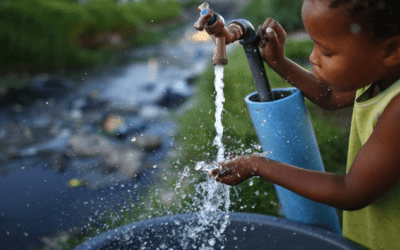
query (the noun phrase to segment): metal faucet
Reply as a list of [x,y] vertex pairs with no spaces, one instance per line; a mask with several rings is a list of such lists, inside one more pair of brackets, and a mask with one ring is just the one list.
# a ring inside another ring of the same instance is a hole
[[258,36],[255,31],[253,26],[249,21],[242,19],[238,19],[233,21],[228,24],[228,27],[225,26],[225,22],[223,17],[217,13],[215,13],[210,9],[208,4],[206,2],[197,7],[200,12],[200,17],[194,25],[195,29],[201,31],[205,29],[208,34],[211,35],[215,43],[212,61],[212,65],[226,65],[228,61],[226,55],[226,45],[234,42],[240,39],[240,42],[243,46],[245,51],[257,90],[259,99],[260,102],[271,101],[273,100],[273,96],[261,56],[257,43]]
[[201,31],[205,29],[208,34],[211,35],[215,43],[215,47],[212,62],[213,65],[227,65],[226,49],[226,45],[231,43],[239,39],[243,36],[242,29],[238,25],[232,24],[227,27],[226,28],[224,18],[217,13],[215,13],[210,9],[208,3],[203,3],[197,8],[200,12],[200,17],[194,25],[195,29]]

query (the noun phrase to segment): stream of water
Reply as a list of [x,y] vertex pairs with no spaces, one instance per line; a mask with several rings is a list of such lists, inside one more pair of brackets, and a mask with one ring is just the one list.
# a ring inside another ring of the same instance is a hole
[[[212,250],[217,241],[219,241],[223,247],[224,238],[223,234],[229,223],[229,208],[231,203],[230,198],[230,186],[221,184],[216,182],[214,177],[210,177],[208,176],[205,182],[199,183],[196,187],[196,192],[200,194],[201,199],[195,200],[195,207],[200,207],[200,210],[198,214],[198,221],[197,225],[192,225],[186,228],[187,236],[197,241],[196,242],[198,248],[204,250]],[[223,91],[224,85],[223,81],[224,69],[222,65],[216,65],[215,68],[215,82],[214,82],[216,94],[215,104],[216,108],[215,113],[215,123],[216,135],[213,143],[218,147],[216,161],[211,163],[199,162],[195,165],[195,170],[200,170],[209,173],[212,169],[219,168],[219,164],[224,161],[225,148],[222,142],[223,131],[222,118],[223,104],[225,100]],[[201,232],[209,231],[210,227],[211,229],[212,235],[208,235]],[[184,241],[183,249],[186,249],[188,241]]]

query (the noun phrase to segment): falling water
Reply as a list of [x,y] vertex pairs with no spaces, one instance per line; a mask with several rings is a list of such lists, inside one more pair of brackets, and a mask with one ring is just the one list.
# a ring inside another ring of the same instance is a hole
[[[213,177],[207,177],[206,181],[197,185],[196,190],[200,197],[194,201],[194,206],[199,208],[197,225],[192,225],[186,228],[187,233],[184,237],[183,242],[183,248],[188,247],[189,242],[195,243],[199,249],[205,250],[210,249],[214,249],[214,245],[219,241],[220,245],[222,245],[221,249],[223,249],[224,238],[223,234],[229,223],[229,208],[231,203],[229,193],[230,195],[230,187],[216,182]],[[223,104],[225,100],[223,90],[224,85],[223,81],[224,67],[216,65],[215,68],[215,85],[216,95],[215,104],[216,108],[215,115],[215,122],[216,136],[213,143],[218,147],[216,161],[211,163],[199,162],[196,165],[195,169],[204,171],[208,174],[212,169],[219,168],[219,163],[223,162],[225,149],[222,140],[223,131],[222,118]]]
[[215,81],[214,83],[216,92],[215,107],[216,105],[215,118],[215,123],[214,123],[217,134],[215,138],[213,143],[218,147],[217,160],[218,164],[224,160],[224,153],[225,149],[222,140],[223,131],[222,118],[223,104],[225,101],[223,90],[224,85],[223,80],[224,69],[222,65],[216,65],[215,68]]

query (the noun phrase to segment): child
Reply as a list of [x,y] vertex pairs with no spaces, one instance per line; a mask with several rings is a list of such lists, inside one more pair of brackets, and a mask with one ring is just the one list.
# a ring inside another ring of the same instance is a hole
[[310,73],[284,56],[285,32],[277,22],[269,18],[259,28],[260,45],[264,59],[281,77],[300,89],[309,100],[326,109],[340,109],[354,104],[348,156],[347,174],[343,175],[313,171],[300,168],[255,155],[240,156],[220,165],[225,171],[213,170],[211,174],[215,176],[217,181],[230,185],[236,185],[249,178],[256,176],[275,183],[309,199],[345,210],[343,221],[343,235],[348,238],[368,248],[377,249],[398,249],[400,245],[400,97],[400,19],[400,11],[394,0],[305,0],[302,9],[302,19],[307,32],[314,43],[314,47],[310,57],[312,68]]

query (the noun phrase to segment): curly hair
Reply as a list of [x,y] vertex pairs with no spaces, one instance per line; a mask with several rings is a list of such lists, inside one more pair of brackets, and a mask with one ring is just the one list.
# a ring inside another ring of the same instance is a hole
[[396,7],[395,8],[397,1],[393,0],[329,0],[330,7],[334,8],[345,7],[348,12],[350,20],[358,27],[369,37],[377,40],[390,38],[395,36],[400,35],[400,8]]

